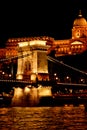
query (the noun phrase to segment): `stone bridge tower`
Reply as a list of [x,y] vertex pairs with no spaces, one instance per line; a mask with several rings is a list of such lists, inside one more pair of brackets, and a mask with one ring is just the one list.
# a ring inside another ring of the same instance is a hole
[[53,41],[53,39],[48,37],[44,37],[40,38],[33,38],[27,41],[21,42],[18,43],[18,65],[16,79],[24,80],[35,81],[37,80],[35,79],[42,80],[49,80],[48,67],[47,52],[47,51],[52,43]]

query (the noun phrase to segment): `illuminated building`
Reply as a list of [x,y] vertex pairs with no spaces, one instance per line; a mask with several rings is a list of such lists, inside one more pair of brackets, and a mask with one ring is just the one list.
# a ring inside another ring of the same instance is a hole
[[86,50],[87,48],[87,23],[86,19],[82,16],[81,11],[79,11],[78,17],[74,20],[72,30],[72,37],[70,39],[60,40],[54,40],[54,42],[52,46],[49,50],[48,53],[49,53],[53,50],[57,51],[56,52],[56,55],[54,56],[72,55],[70,54],[74,55],[72,54],[78,54]]
[[[47,57],[47,52],[50,46],[53,42],[53,38],[48,37],[44,36],[45,37],[37,37],[21,38],[16,38],[8,39],[7,43],[6,41],[6,46],[4,55],[3,59],[4,58],[8,59],[2,63],[6,65],[3,65],[5,69],[5,70],[1,72],[3,73],[4,71],[4,75],[10,75],[8,74],[14,75],[14,71],[15,67],[12,67],[10,71],[8,68],[13,65],[12,64],[14,65],[15,61],[17,64],[17,68],[15,75],[16,73],[16,79],[25,80],[36,81],[36,79],[41,80],[49,80],[48,68]],[[8,70],[9,71],[8,73],[7,70]],[[2,59],[2,56],[1,58]]]
[[[0,58],[6,58],[10,59],[5,63],[12,65],[16,60],[17,66],[17,70],[15,71],[16,77],[16,79],[23,79],[27,80],[34,81],[38,78],[40,80],[49,80],[48,67],[47,58],[47,54],[50,54],[52,50],[55,50],[55,56],[61,56],[70,55],[79,54],[87,50],[87,23],[86,19],[82,16],[81,11],[79,11],[78,17],[74,20],[72,30],[72,36],[70,39],[60,40],[56,40],[53,38],[45,36],[39,37],[34,37],[16,38],[11,38],[6,41],[6,46],[4,49],[0,49]],[[11,69],[9,73],[9,74],[13,75],[14,73],[14,68],[13,70]],[[0,69],[2,69],[1,65],[0,64]],[[16,57],[12,59],[9,58],[14,57]],[[19,57],[19,58],[15,58],[17,57]],[[3,52],[4,50],[4,54]]]

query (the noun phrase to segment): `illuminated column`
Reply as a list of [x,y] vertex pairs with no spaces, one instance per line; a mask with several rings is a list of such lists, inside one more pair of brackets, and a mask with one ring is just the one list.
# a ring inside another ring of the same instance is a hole
[[[23,69],[24,71],[23,66],[23,58],[18,58],[18,62],[17,71],[16,79],[23,79]],[[18,56],[23,55],[21,52],[18,54]]]
[[33,52],[33,56],[32,59],[33,57],[33,62],[32,67],[33,65],[32,69],[32,73],[37,73],[35,74],[42,73],[48,73],[48,67],[47,56],[46,51],[40,50],[36,50]]
[[30,49],[28,44],[30,43],[27,42],[21,42],[17,44],[19,45],[18,48],[18,61],[17,72],[16,79],[23,79],[24,77],[23,78],[24,74],[25,68],[25,63],[27,60],[28,58],[29,60],[29,56],[28,56],[30,52]]
[[24,93],[23,89],[18,87],[19,88],[14,88],[14,95],[12,99],[12,104],[10,105],[15,106],[23,106],[24,104]]
[[37,73],[38,73],[37,70],[37,51],[33,51],[32,60],[32,68],[31,77],[31,81],[36,81]]
[[33,51],[32,62],[33,60],[32,65],[32,71],[31,80],[36,80],[36,79],[38,76],[40,80],[44,79],[39,75],[48,75],[48,66],[47,53],[47,47],[45,46],[38,46],[38,50],[37,48],[34,50]]
[[33,61],[32,66],[32,73],[38,74],[36,73],[38,73],[37,66],[37,50],[33,51],[33,56],[32,57]]

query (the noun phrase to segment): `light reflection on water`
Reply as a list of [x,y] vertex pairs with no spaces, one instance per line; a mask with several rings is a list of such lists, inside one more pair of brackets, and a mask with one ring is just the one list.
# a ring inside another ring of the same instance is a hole
[[65,105],[67,106],[55,107],[20,107],[4,108],[0,108],[0,130],[38,130],[36,129],[41,130],[87,130],[87,112],[86,114],[84,106],[75,106],[71,105],[69,106]]

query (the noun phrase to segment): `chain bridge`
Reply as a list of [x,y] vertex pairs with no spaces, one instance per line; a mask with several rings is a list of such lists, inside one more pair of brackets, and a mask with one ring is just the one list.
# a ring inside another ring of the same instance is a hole
[[[72,94],[74,90],[74,93],[80,92],[81,94],[87,90],[87,84],[86,80],[87,76],[87,73],[79,69],[64,63],[57,59],[57,58],[47,55],[47,50],[49,47],[50,46],[45,47],[41,46],[37,48],[35,45],[32,49],[30,47],[24,48],[19,48],[19,52],[18,56],[11,57],[3,59],[0,59],[0,62],[7,63],[5,62],[9,60],[11,61],[11,62],[10,66],[6,66],[6,63],[0,77],[0,93],[5,96],[10,93],[13,92],[13,103],[12,101],[13,106],[19,106],[23,104],[23,105],[28,103],[29,101],[31,104],[31,106],[37,104],[39,104],[38,103],[42,97],[53,97],[56,93],[57,95],[61,93],[64,94]],[[51,69],[51,63],[56,65],[58,69],[61,65],[63,69],[61,73],[62,73],[64,68],[66,71],[66,68],[75,72],[85,78],[81,78],[80,81],[72,82],[71,77],[70,77],[67,75],[64,80],[59,79],[59,77],[57,76],[60,71],[57,70],[55,74],[52,67]],[[16,65],[14,68],[12,61],[15,60],[17,61]],[[16,72],[14,77],[14,71],[16,66]],[[11,72],[9,73],[5,73],[9,71]]]

